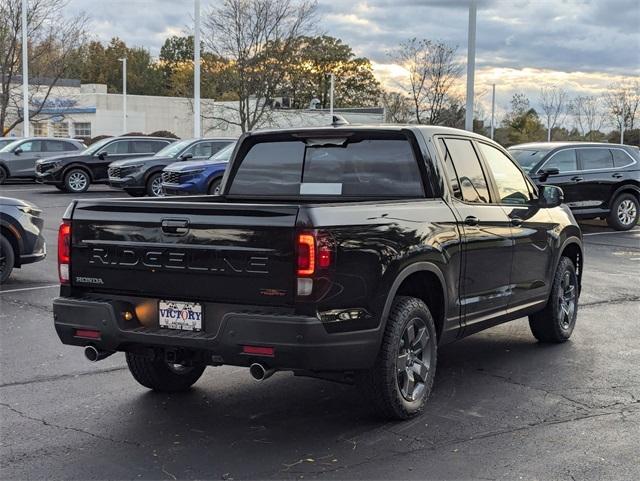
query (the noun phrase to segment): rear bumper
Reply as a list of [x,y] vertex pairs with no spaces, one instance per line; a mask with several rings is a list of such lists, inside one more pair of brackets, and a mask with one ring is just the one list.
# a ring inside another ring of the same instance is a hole
[[[247,307],[235,310],[227,310],[218,316],[213,311],[208,318],[205,311],[204,332],[178,331],[159,328],[157,322],[152,319],[144,322],[138,320],[124,321],[121,313],[124,305],[132,306],[129,302],[121,300],[94,300],[58,297],[53,302],[54,321],[56,332],[64,344],[80,346],[92,345],[100,349],[111,351],[126,351],[141,347],[181,348],[193,351],[200,351],[224,364],[246,366],[254,362],[260,362],[273,368],[321,371],[344,371],[370,368],[374,363],[379,345],[378,330],[373,330],[329,334],[320,320],[314,317],[260,312]],[[274,356],[270,357],[242,354],[243,345],[274,347]],[[76,337],[76,329],[90,329],[100,331],[100,339],[96,340]]]

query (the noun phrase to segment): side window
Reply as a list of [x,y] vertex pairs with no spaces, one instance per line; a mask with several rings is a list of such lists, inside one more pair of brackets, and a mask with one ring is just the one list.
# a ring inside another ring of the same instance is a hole
[[479,142],[479,148],[487,163],[489,168],[493,174],[498,189],[499,201],[506,204],[524,204],[530,201],[529,189],[522,173],[507,156],[497,149],[495,147]]
[[211,145],[211,155],[214,155],[220,151],[224,148],[228,146],[231,142],[212,142]]
[[602,169],[613,168],[613,158],[610,150],[603,148],[583,148],[578,150],[580,158],[582,170]]
[[46,146],[45,148],[47,152],[62,152],[66,150],[65,146],[66,142],[56,141],[46,141]]
[[612,149],[611,152],[613,156],[614,166],[617,168],[626,166],[631,164],[633,161],[631,157],[621,149]]
[[144,154],[152,154],[156,152],[154,149],[152,141],[142,141],[139,140],[135,141],[129,141],[130,145],[129,152],[139,154],[137,153]]
[[575,149],[568,149],[559,151],[552,155],[552,157],[543,165],[543,169],[553,168],[557,168],[560,173],[569,172],[573,172],[578,170],[577,164],[576,153]]
[[188,148],[185,154],[190,153],[195,158],[208,158],[213,154],[212,149],[212,142],[200,142]]
[[19,145],[18,148],[19,148],[24,152],[41,152],[41,147],[42,142],[38,140],[34,140],[36,141],[31,141],[25,142]]
[[168,145],[169,145],[169,142],[165,141],[155,140],[157,141],[149,141],[150,147],[151,150],[148,152],[155,153],[159,151]]
[[124,154],[128,153],[128,147],[129,141],[116,141],[109,144],[102,148],[99,152],[105,152],[111,155]]
[[[448,138],[443,141],[446,153],[445,158],[450,158],[457,180],[462,197],[465,202],[476,203],[486,203],[490,202],[490,197],[486,179],[474,148],[470,140]],[[456,192],[456,188],[454,186],[454,196]],[[445,164],[450,161],[446,160]]]

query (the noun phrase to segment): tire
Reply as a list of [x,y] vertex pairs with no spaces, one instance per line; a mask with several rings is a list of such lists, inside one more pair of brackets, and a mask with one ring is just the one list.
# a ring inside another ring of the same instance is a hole
[[164,196],[162,189],[162,182],[161,173],[158,172],[151,175],[148,179],[146,185],[146,192],[148,196],[153,197],[160,197]]
[[609,215],[607,218],[607,224],[611,227],[619,231],[626,231],[631,229],[637,224],[640,213],[640,203],[635,195],[628,193],[624,193],[615,198],[611,206],[611,210]]
[[72,168],[65,174],[64,179],[64,191],[72,193],[82,193],[87,191],[91,183],[91,180],[89,175],[85,170],[77,168]]
[[202,375],[206,366],[202,365],[186,366],[172,367],[163,359],[150,359],[142,355],[126,352],[126,359],[128,367],[135,380],[143,386],[155,391],[164,392],[175,392],[184,391],[190,388]]
[[550,296],[546,306],[543,310],[529,316],[529,322],[532,333],[537,340],[544,343],[559,343],[566,342],[570,337],[574,329],[577,317],[579,292],[578,280],[574,264],[568,257],[562,257],[556,270]]
[[12,246],[8,239],[2,235],[0,235],[0,283],[3,283],[8,280],[9,276],[10,276],[15,264],[15,254]]
[[[435,375],[437,359],[437,339],[435,326],[432,315],[424,302],[417,298],[398,296],[393,301],[379,353],[373,367],[359,375],[358,382],[378,413],[388,419],[407,419],[421,414],[432,390]],[[411,338],[413,349],[408,352],[405,347]],[[409,392],[411,388],[410,376],[413,377],[413,391]]]
[[6,168],[2,166],[0,166],[0,185],[4,184],[8,178],[8,172]]
[[215,178],[210,184],[208,188],[208,195],[216,195],[218,192],[222,179],[223,178]]

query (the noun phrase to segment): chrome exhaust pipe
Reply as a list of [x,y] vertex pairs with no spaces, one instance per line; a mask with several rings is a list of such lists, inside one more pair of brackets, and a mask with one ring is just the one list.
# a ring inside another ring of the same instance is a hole
[[273,375],[276,371],[276,369],[271,369],[267,368],[261,364],[257,363],[254,363],[249,366],[250,374],[254,380],[259,381],[263,381],[267,379]]
[[96,349],[94,346],[86,346],[84,352],[85,357],[91,362],[96,362],[104,359],[108,357],[114,353],[114,351],[105,351]]

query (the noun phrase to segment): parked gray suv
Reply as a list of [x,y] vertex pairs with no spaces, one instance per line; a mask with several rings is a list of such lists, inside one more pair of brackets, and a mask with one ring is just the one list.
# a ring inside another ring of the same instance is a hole
[[35,178],[35,164],[37,160],[60,155],[67,153],[77,153],[87,148],[81,141],[73,139],[63,138],[30,137],[16,140],[6,145],[0,149],[0,184],[4,183],[8,178]]

